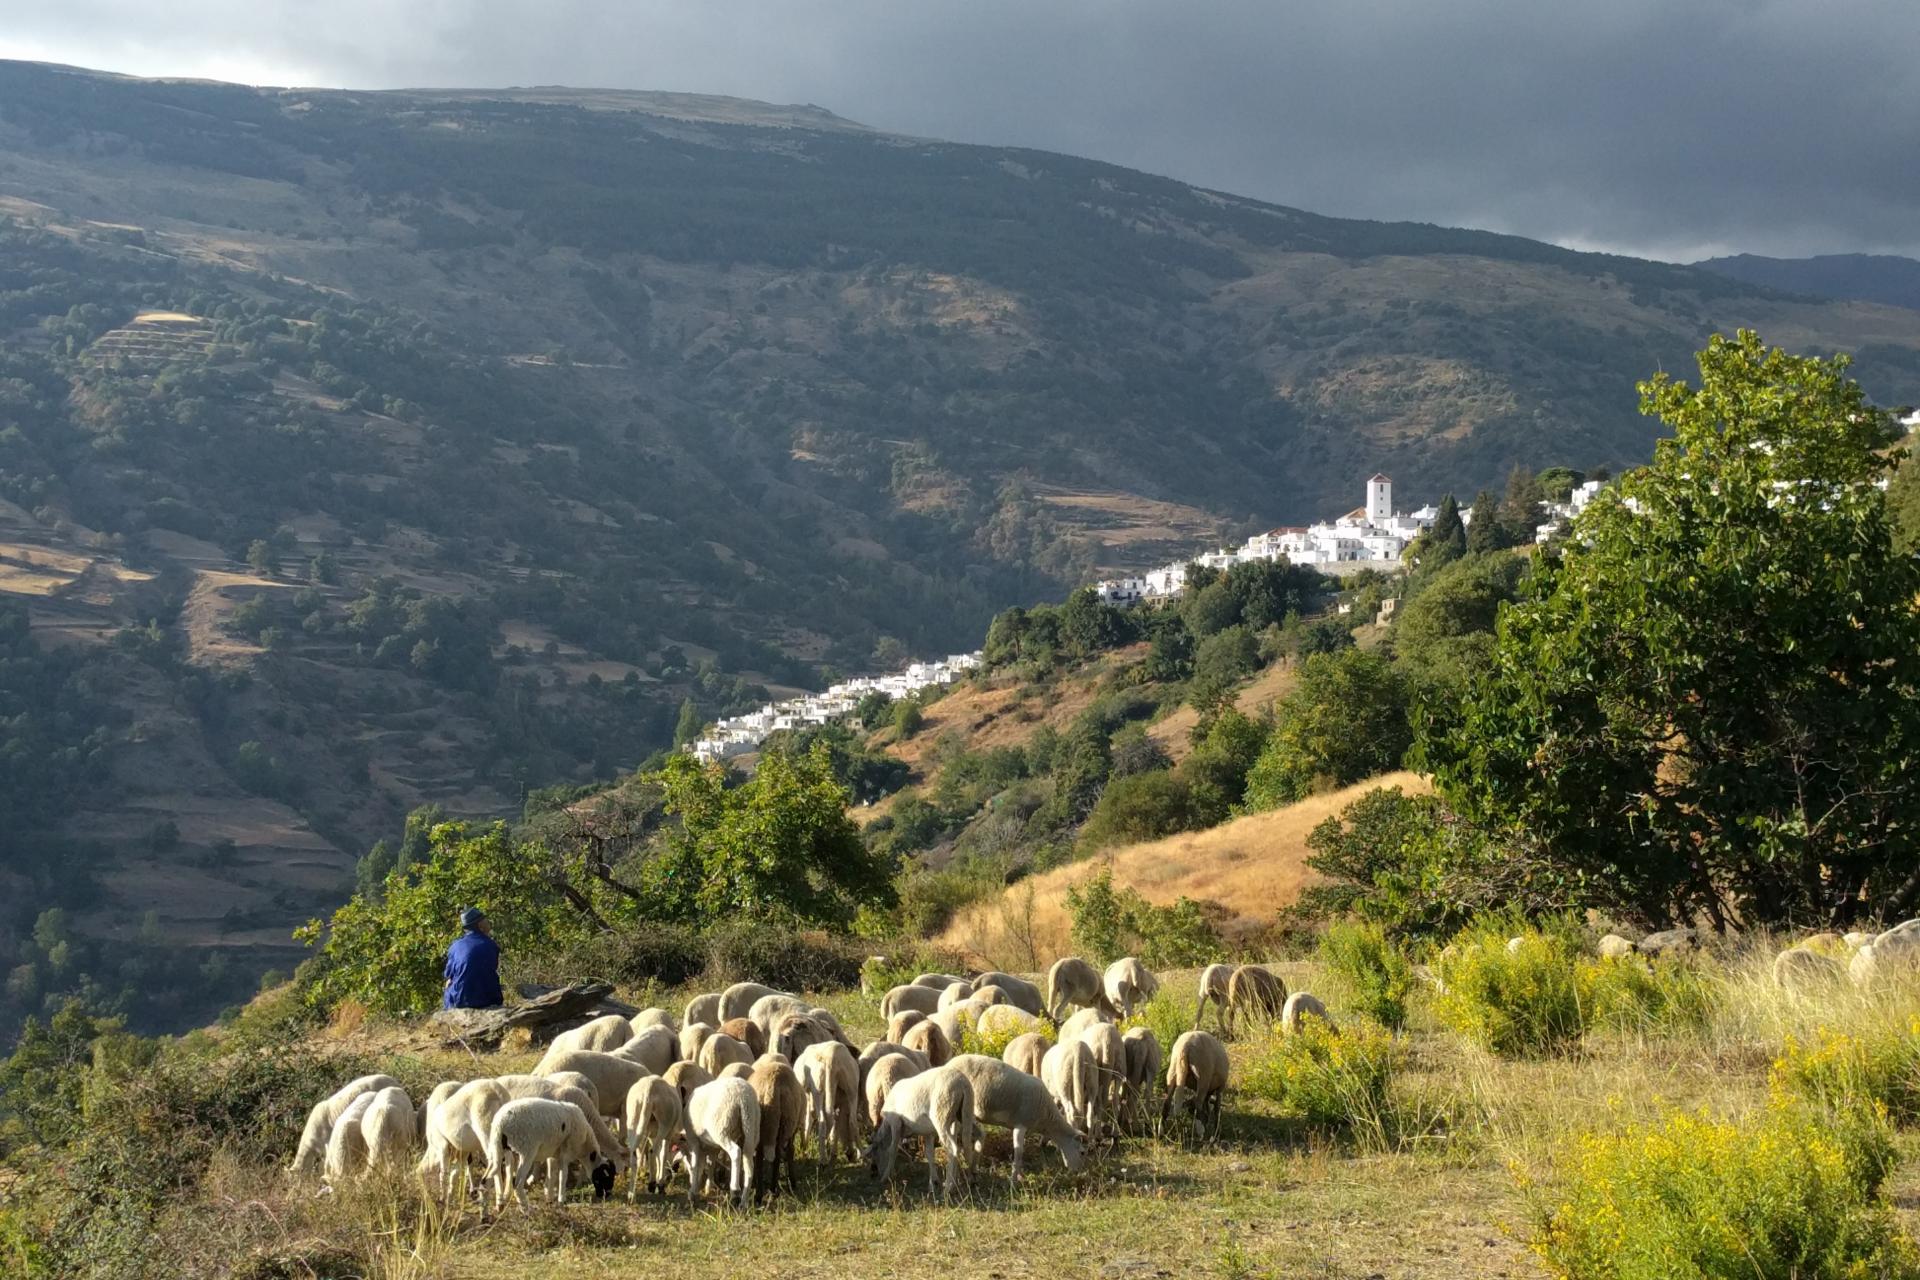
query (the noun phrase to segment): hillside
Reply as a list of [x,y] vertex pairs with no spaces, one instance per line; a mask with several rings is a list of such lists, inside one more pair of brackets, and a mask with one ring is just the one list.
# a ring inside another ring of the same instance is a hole
[[1859,376],[1885,401],[1920,400],[1920,313],[1862,302],[1811,302],[1695,270],[1444,228],[1324,218],[1072,157],[899,137],[807,107],[571,89],[343,92],[130,79],[32,63],[0,64],[0,691],[13,769],[0,867],[0,955],[17,952],[48,907],[47,947],[112,945],[116,990],[190,992],[140,1005],[141,1027],[187,1026],[294,958],[286,932],[347,893],[354,859],[425,803],[457,815],[512,815],[535,788],[615,776],[669,743],[683,701],[709,719],[824,675],[975,644],[998,608],[1059,595],[1098,568],[1151,564],[1246,528],[1346,509],[1357,477],[1387,468],[1421,494],[1496,485],[1515,463],[1627,464],[1645,457],[1656,428],[1634,412],[1633,379],[1685,363],[1707,331],[1749,324],[1787,347],[1856,350]]
[[1704,260],[1693,265],[1750,284],[1813,297],[1851,300],[1920,309],[1920,261],[1896,255],[1839,254],[1787,259],[1742,254]]

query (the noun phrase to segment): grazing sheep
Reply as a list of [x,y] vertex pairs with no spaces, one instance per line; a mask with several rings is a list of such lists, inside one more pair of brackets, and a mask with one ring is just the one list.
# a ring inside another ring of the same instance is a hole
[[953,1056],[953,1044],[936,1023],[924,1020],[909,1029],[901,1042],[905,1047],[923,1052],[932,1068],[941,1066]]
[[706,993],[691,998],[685,1007],[680,1024],[682,1028],[697,1023],[702,1023],[717,1027],[723,1019],[720,1012],[722,997],[721,993]]
[[906,1057],[921,1070],[930,1069],[931,1064],[924,1054],[916,1050],[909,1049],[899,1043],[888,1041],[873,1041],[860,1051],[856,1061],[859,1085],[863,1091],[868,1074],[873,1064],[889,1053],[896,1053]]
[[973,1023],[980,1035],[989,1037],[1010,1034],[1015,1035],[1043,1029],[1039,1018],[1016,1005],[1008,1004],[998,1004],[985,1007],[973,1015]]
[[994,983],[975,987],[972,997],[973,1002],[988,1004],[1013,1004],[1010,996],[1006,989]]
[[1111,1014],[1113,1010],[1107,1002],[1101,973],[1088,962],[1077,957],[1062,957],[1049,968],[1046,981],[1046,1012],[1056,1025],[1063,1020],[1070,1005],[1099,1008]]
[[971,982],[963,981],[940,990],[936,1004],[936,1010],[942,1010],[971,999],[974,993],[974,987]]
[[851,1051],[855,1051],[855,1046],[842,1027],[836,1015],[829,1010],[821,1007],[812,1007],[807,1012],[807,1016],[825,1028],[832,1037],[844,1045]]
[[1634,942],[1615,933],[1608,933],[1598,940],[1597,953],[1602,959],[1618,959],[1635,953],[1638,948]]
[[1883,932],[1857,950],[1852,958],[1849,971],[1856,982],[1871,982],[1881,977],[1911,971],[1920,966],[1920,931],[1902,928]]
[[761,1106],[761,1122],[755,1179],[756,1193],[768,1197],[778,1197],[780,1169],[784,1163],[789,1190],[798,1190],[794,1169],[795,1138],[807,1114],[809,1101],[795,1071],[783,1061],[763,1059],[753,1067],[748,1082]]
[[1081,1131],[1090,1137],[1097,1137],[1099,1130],[1099,1071],[1092,1051],[1082,1040],[1069,1040],[1055,1045],[1044,1055],[1040,1078],[1059,1105],[1064,1115]]
[[324,1163],[324,1179],[329,1184],[337,1184],[364,1167],[368,1154],[361,1121],[379,1093],[364,1093],[355,1097],[334,1124],[326,1149]]
[[937,991],[967,980],[957,975],[941,973],[922,973],[914,978],[911,985],[929,988]]
[[1011,974],[1000,971],[988,971],[976,976],[973,981],[976,992],[982,987],[997,986],[1003,990],[1011,1003],[1037,1017],[1045,1010],[1040,988],[1033,983]]
[[658,1007],[649,1007],[635,1014],[630,1020],[630,1025],[636,1034],[643,1032],[652,1027],[661,1027],[671,1033],[677,1034],[679,1023],[668,1010]]
[[890,1041],[900,1041],[907,1030],[918,1023],[926,1020],[927,1014],[917,1009],[905,1009],[893,1014],[889,1019],[885,1038]]
[[630,1020],[618,1014],[608,1014],[593,1019],[582,1025],[556,1035],[551,1042],[549,1051],[566,1051],[575,1049],[608,1052],[618,1048],[633,1037],[634,1030]]
[[1043,1062],[1046,1054],[1053,1044],[1052,1040],[1042,1032],[1022,1033],[1009,1042],[1002,1053],[1002,1060],[1017,1069],[1037,1077],[1041,1074]]
[[554,1082],[557,1086],[578,1088],[589,1097],[597,1113],[599,1109],[599,1088],[589,1076],[577,1071],[563,1070],[553,1072],[543,1077]]
[[754,1004],[765,996],[787,994],[756,982],[739,982],[730,986],[722,993],[718,1018],[714,1025],[719,1025],[735,1017],[750,1016]]
[[424,1142],[427,1137],[430,1119],[434,1110],[442,1104],[467,1082],[448,1080],[437,1084],[417,1112],[418,1127],[417,1134],[418,1139]]
[[977,1004],[969,1000],[939,1010],[927,1020],[938,1027],[954,1045],[961,1044],[965,1030],[975,1027],[979,1015],[992,1006]]
[[890,988],[881,1000],[881,1012],[883,1016],[891,1018],[904,1011],[916,1011],[928,1016],[940,1009],[940,998],[943,989],[916,985],[903,985]]
[[1269,970],[1259,965],[1242,965],[1234,971],[1229,981],[1227,1007],[1223,1034],[1231,1037],[1236,1017],[1245,1016],[1250,1020],[1257,1014],[1270,1025],[1281,1014],[1288,992],[1283,981]]
[[1107,1003],[1123,1019],[1131,1017],[1134,1007],[1150,1000],[1159,989],[1159,982],[1156,976],[1135,957],[1123,957],[1109,965],[1103,975],[1103,985]]
[[729,1020],[719,1028],[720,1032],[741,1041],[747,1045],[756,1058],[767,1051],[770,1041],[766,1029],[748,1018],[742,1017]]
[[806,1013],[790,1013],[781,1018],[777,1024],[772,1042],[775,1049],[787,1057],[789,1061],[797,1061],[805,1050],[816,1044],[837,1041],[824,1024]]
[[682,1061],[674,1063],[660,1076],[676,1091],[684,1105],[693,1090],[715,1078],[713,1073],[693,1062]]
[[1200,1028],[1206,1006],[1211,1002],[1217,1006],[1219,1020],[1224,1029],[1230,1007],[1229,1000],[1229,985],[1235,966],[1221,963],[1207,965],[1199,977],[1199,995],[1194,1026],[1196,1030]]
[[922,1073],[923,1069],[903,1054],[889,1052],[874,1062],[868,1071],[862,1086],[870,1128],[877,1128],[881,1121],[884,1102],[888,1092],[899,1081]]
[[[1057,1146],[1070,1172],[1078,1172],[1084,1165],[1083,1137],[1063,1115],[1051,1092],[1041,1080],[994,1058],[973,1054],[956,1055],[943,1070],[966,1076],[973,1087],[976,1123],[1011,1129],[1013,1141],[1012,1179],[1016,1184],[1023,1166],[1026,1141],[1030,1133]],[[972,1163],[977,1163],[981,1143],[977,1129]]]
[[716,1033],[706,1039],[702,1046],[697,1060],[699,1065],[713,1075],[717,1077],[725,1066],[734,1063],[751,1065],[756,1056],[744,1043],[723,1033]]
[[655,1073],[646,1065],[610,1053],[576,1050],[556,1053],[550,1051],[541,1061],[534,1074],[541,1077],[551,1078],[559,1073],[576,1072],[587,1077],[595,1086],[591,1100],[598,1115],[623,1122],[625,1097],[639,1079]]
[[757,1001],[747,1016],[763,1029],[769,1046],[777,1040],[778,1027],[785,1018],[792,1015],[807,1016],[809,1008],[805,1001],[790,995],[776,994]]
[[1337,1031],[1337,1027],[1324,1003],[1310,993],[1297,991],[1289,995],[1283,1007],[1279,1022],[1283,1032],[1291,1033],[1299,1031],[1304,1018],[1311,1017],[1319,1019],[1329,1032]]
[[1838,961],[1829,956],[1801,945],[1781,951],[1773,961],[1772,972],[1775,982],[1782,987],[1793,990],[1815,989],[1836,983],[1845,973]]
[[388,1075],[376,1074],[356,1078],[344,1085],[312,1108],[288,1172],[300,1175],[312,1175],[322,1172],[328,1143],[339,1118],[358,1096],[376,1092],[383,1088],[399,1086],[399,1081]]
[[744,1080],[750,1078],[754,1067],[751,1063],[735,1061],[725,1065],[718,1074],[718,1078],[734,1078]]
[[1095,1008],[1083,1008],[1075,1012],[1059,1025],[1057,1038],[1064,1040],[1077,1038],[1085,1032],[1095,1026],[1112,1023],[1113,1019],[1106,1011]]
[[630,1090],[625,1101],[624,1117],[632,1175],[629,1199],[637,1201],[643,1173],[650,1192],[658,1193],[668,1180],[671,1145],[683,1128],[683,1100],[677,1088],[660,1075],[639,1080]]
[[760,1146],[761,1108],[751,1086],[746,1080],[720,1078],[701,1086],[689,1097],[685,1118],[690,1170],[689,1201],[690,1205],[704,1189],[711,1161],[724,1156],[730,1163],[729,1197],[744,1208],[754,1186],[753,1160]]
[[[1097,1114],[1103,1125],[1110,1122],[1117,1130],[1119,1117],[1124,1107],[1127,1093],[1127,1060],[1124,1040],[1118,1028],[1110,1023],[1099,1023],[1084,1030],[1077,1039],[1090,1050],[1097,1074],[1096,1087]],[[1097,1136],[1101,1130],[1089,1127],[1089,1137]]]
[[1191,1094],[1196,1124],[1204,1133],[1209,1112],[1212,1116],[1212,1136],[1217,1137],[1221,1121],[1221,1104],[1229,1073],[1229,1060],[1225,1047],[1217,1037],[1202,1031],[1190,1031],[1182,1034],[1174,1044],[1165,1076],[1167,1092],[1162,1104],[1160,1120],[1163,1129],[1171,1115],[1177,1114],[1184,1094]]
[[921,1137],[927,1158],[929,1195],[936,1191],[936,1144],[946,1152],[947,1174],[940,1194],[950,1202],[959,1184],[963,1163],[970,1159],[974,1144],[974,1102],[971,1081],[966,1075],[941,1069],[905,1078],[891,1088],[883,1102],[881,1117],[863,1157],[875,1179],[884,1183],[890,1176],[902,1142],[909,1136]]
[[684,1025],[678,1035],[679,1060],[695,1063],[705,1040],[717,1033],[717,1025],[703,1022],[692,1022]]
[[565,1203],[571,1164],[581,1162],[592,1168],[612,1153],[602,1148],[582,1109],[574,1103],[544,1098],[520,1098],[505,1103],[494,1118],[488,1142],[487,1180],[497,1186],[500,1203],[504,1205],[509,1187],[524,1211],[528,1209],[525,1187],[538,1166],[549,1161],[557,1171],[550,1190],[556,1202]]
[[644,1065],[655,1074],[660,1074],[678,1058],[680,1045],[677,1034],[662,1026],[651,1026],[636,1033],[628,1042],[611,1052],[613,1056]]
[[843,1044],[829,1040],[811,1046],[795,1059],[797,1075],[809,1101],[804,1131],[814,1141],[821,1160],[830,1159],[836,1149],[851,1159],[857,1148],[856,1129],[862,1082],[858,1062]]
[[495,1079],[483,1079],[469,1082],[429,1112],[426,1152],[417,1169],[424,1185],[430,1179],[443,1198],[449,1195],[456,1166],[465,1174],[470,1187],[473,1164],[486,1159],[486,1144],[494,1114],[511,1098],[507,1087]]
[[1163,1053],[1155,1032],[1145,1027],[1136,1027],[1122,1035],[1126,1056],[1126,1117],[1129,1123],[1137,1122],[1141,1110],[1148,1102],[1155,1080],[1159,1077],[1163,1063]]
[[404,1088],[388,1087],[371,1096],[371,1101],[361,1118],[360,1125],[367,1169],[400,1167],[410,1154],[418,1132],[419,1120]]

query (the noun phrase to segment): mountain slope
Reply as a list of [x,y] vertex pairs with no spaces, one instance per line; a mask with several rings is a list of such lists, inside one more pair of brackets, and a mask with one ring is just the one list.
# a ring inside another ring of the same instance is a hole
[[1920,310],[1920,261],[1895,255],[1841,254],[1785,259],[1745,254],[1703,260],[1695,266],[1754,285],[1821,298],[1855,300]]
[[[1651,445],[1631,384],[1654,368],[1683,369],[1708,330],[1746,324],[1791,347],[1853,349],[1868,387],[1887,401],[1920,400],[1920,313],[1785,296],[1701,270],[1570,251],[1492,233],[1324,218],[1072,157],[892,136],[818,111],[706,98],[561,89],[343,92],[129,79],[37,64],[0,63],[0,602],[25,630],[0,679],[9,756],[79,761],[57,806],[21,794],[0,869],[0,962],[25,955],[41,908],[64,904],[80,936],[232,963],[193,993],[212,1000],[270,961],[287,928],[348,891],[352,859],[425,802],[465,816],[512,812],[527,789],[609,775],[667,744],[682,700],[715,717],[782,687],[914,652],[972,647],[998,607],[1058,595],[1097,567],[1149,564],[1248,528],[1345,510],[1360,476],[1387,468],[1413,498],[1497,484],[1514,462],[1627,465]],[[48,654],[61,657],[64,698],[41,689]]]

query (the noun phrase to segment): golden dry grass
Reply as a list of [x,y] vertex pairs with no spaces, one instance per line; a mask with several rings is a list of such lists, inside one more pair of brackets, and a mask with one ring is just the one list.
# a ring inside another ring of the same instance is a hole
[[1028,962],[1043,965],[1069,951],[1071,926],[1066,907],[1066,892],[1101,866],[1110,866],[1116,885],[1130,887],[1154,904],[1169,904],[1181,897],[1219,904],[1230,913],[1227,932],[1249,933],[1271,924],[1277,912],[1295,901],[1314,876],[1306,864],[1306,838],[1313,828],[1372,788],[1397,786],[1416,794],[1430,789],[1427,780],[1416,774],[1399,771],[1265,813],[1249,815],[1212,829],[1119,848],[1097,861],[1064,866],[1009,888],[1001,897],[962,910],[937,941],[998,964]]

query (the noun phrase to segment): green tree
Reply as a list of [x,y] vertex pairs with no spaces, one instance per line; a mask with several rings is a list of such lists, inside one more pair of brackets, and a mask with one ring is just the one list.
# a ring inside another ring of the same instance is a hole
[[910,699],[901,699],[894,703],[890,717],[890,722],[897,739],[904,739],[918,733],[925,723],[924,713],[916,700]]
[[255,539],[249,546],[246,555],[247,564],[262,576],[272,578],[279,576],[281,568],[280,556],[272,543],[266,540]]
[[1887,491],[1887,501],[1893,528],[1893,543],[1896,551],[1910,556],[1920,550],[1920,465],[1912,465],[1909,455],[1895,470]]
[[1398,767],[1411,739],[1404,680],[1384,656],[1372,651],[1350,649],[1310,657],[1302,664],[1299,685],[1278,704],[1273,732],[1248,776],[1243,807],[1253,812],[1298,801],[1322,786],[1344,786]]
[[1179,765],[1178,776],[1187,784],[1195,828],[1212,827],[1226,820],[1244,796],[1248,774],[1264,748],[1272,727],[1269,720],[1250,717],[1233,708],[1220,713],[1193,744],[1193,749]]
[[1545,513],[1542,507],[1544,488],[1542,476],[1537,476],[1522,464],[1516,463],[1509,475],[1504,498],[1498,509],[1498,528],[1502,546],[1517,546],[1532,543],[1538,525],[1543,522]]
[[1456,703],[1421,716],[1419,753],[1457,812],[1537,848],[1574,898],[1664,922],[1704,913],[1716,922],[1846,921],[1865,915],[1905,913],[1920,886],[1920,832],[1910,819],[1920,805],[1920,566],[1894,549],[1885,498],[1874,482],[1886,472],[1893,425],[1845,374],[1848,361],[1792,357],[1744,331],[1734,340],[1716,336],[1701,356],[1698,390],[1660,375],[1641,385],[1642,409],[1673,429],[1650,465],[1632,473],[1586,508],[1558,562],[1541,565],[1527,598],[1503,611],[1491,664]]
[[1511,544],[1500,518],[1500,509],[1490,490],[1482,490],[1475,498],[1466,532],[1465,549],[1470,555],[1490,552]]
[[1472,674],[1486,664],[1494,646],[1493,632],[1500,607],[1516,599],[1530,562],[1526,556],[1512,552],[1470,556],[1440,569],[1396,612],[1391,640],[1394,657],[1415,687],[1429,696],[1438,696],[1437,690],[1456,695]]
[[1062,644],[1071,655],[1081,658],[1124,644],[1133,638],[1134,626],[1125,611],[1102,602],[1093,588],[1085,587],[1072,593],[1059,611],[1059,633]]
[[1423,572],[1429,572],[1457,559],[1466,552],[1466,531],[1460,518],[1456,499],[1449,493],[1443,496],[1438,506],[1434,524],[1410,545],[1409,551]]
[[1200,642],[1195,654],[1189,699],[1201,715],[1204,724],[1232,703],[1235,691],[1245,676],[1257,667],[1259,658],[1257,641],[1246,625],[1236,624],[1208,636]]
[[706,722],[692,698],[686,698],[681,702],[676,721],[673,738],[673,744],[676,749],[683,748],[699,739],[703,733]]
[[1190,828],[1194,822],[1188,786],[1170,770],[1160,769],[1111,778],[1080,832],[1083,848],[1096,849],[1153,839]]

